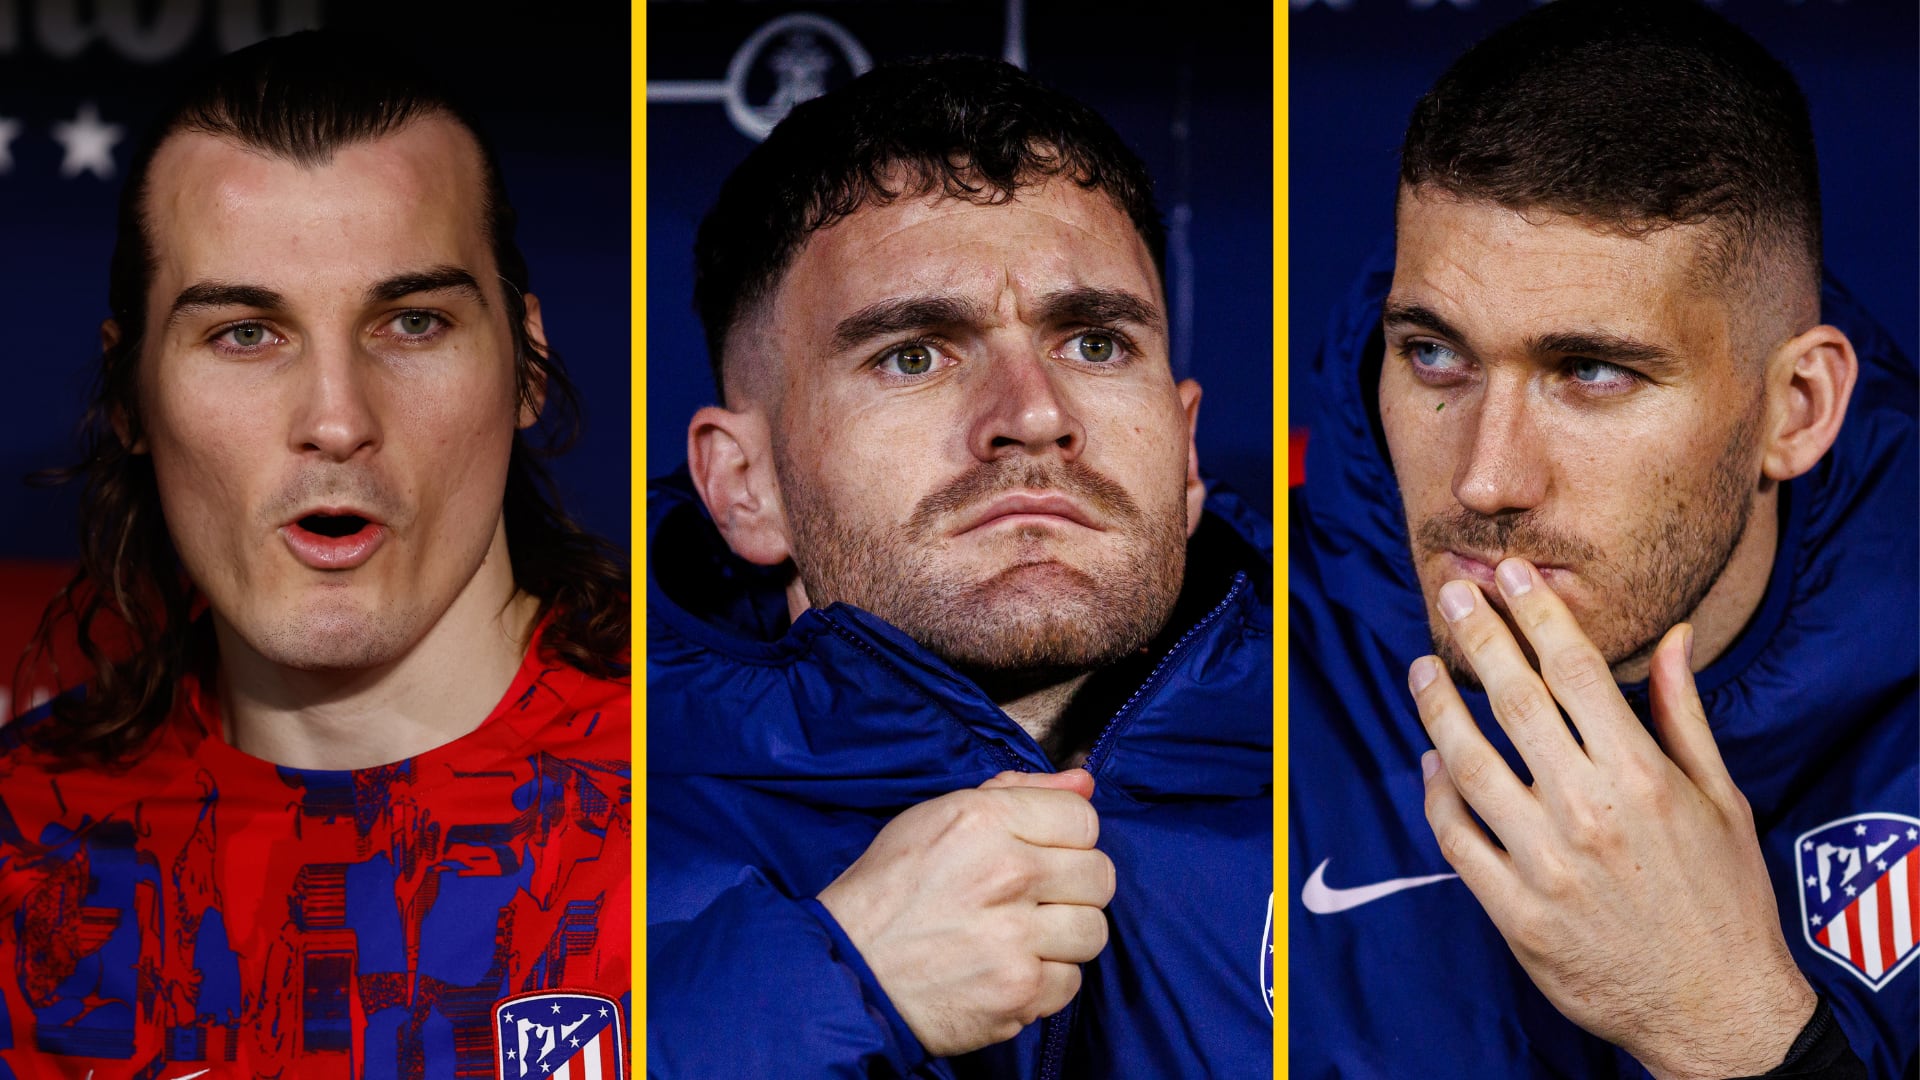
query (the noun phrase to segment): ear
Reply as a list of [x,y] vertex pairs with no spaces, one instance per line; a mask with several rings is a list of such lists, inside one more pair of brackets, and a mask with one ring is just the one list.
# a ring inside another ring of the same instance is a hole
[[[132,418],[128,416],[124,408],[115,406],[110,413],[109,422],[116,437],[124,448],[131,454],[145,454],[148,448],[144,438],[134,439]],[[101,323],[100,330],[101,350],[103,354],[113,351],[121,341],[121,330],[116,319],[108,318]]]
[[1858,371],[1858,359],[1845,333],[1830,325],[1819,325],[1779,346],[1767,359],[1770,417],[1773,427],[1766,444],[1762,472],[1773,481],[1789,480],[1810,470],[1833,444],[1840,430]]
[[[520,430],[530,428],[537,422],[544,405],[546,394],[546,374],[544,368],[536,368],[533,374],[533,385],[520,407],[517,426]],[[550,355],[544,329],[538,297],[532,294],[525,294],[523,298],[525,307],[523,327],[536,352],[544,359]]]
[[1188,424],[1187,471],[1185,487],[1187,507],[1187,533],[1189,537],[1195,532],[1201,519],[1206,490],[1198,469],[1198,458],[1195,440],[1198,412],[1203,390],[1196,380],[1188,379],[1178,383],[1177,390]]
[[737,555],[751,563],[773,567],[787,560],[791,555],[785,518],[772,459],[770,426],[764,413],[753,407],[737,412],[709,405],[695,412],[688,430],[688,461],[693,483],[727,545]]

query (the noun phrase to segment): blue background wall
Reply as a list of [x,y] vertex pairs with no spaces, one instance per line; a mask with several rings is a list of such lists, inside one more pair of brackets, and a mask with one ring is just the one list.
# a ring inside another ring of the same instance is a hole
[[[1271,25],[1261,5],[1123,5],[1083,2],[1020,4],[974,0],[919,0],[912,2],[829,2],[804,7],[826,16],[874,61],[946,51],[1004,56],[1009,40],[1024,47],[1027,71],[1097,108],[1147,161],[1172,233],[1168,269],[1176,374],[1197,376],[1205,388],[1198,441],[1202,467],[1267,507],[1272,500]],[[761,50],[742,50],[756,30],[802,7],[791,3],[660,3],[648,8],[648,472],[658,476],[683,463],[686,423],[694,409],[715,400],[703,339],[690,305],[693,234],[722,179],[754,143],[730,119],[722,100],[729,64],[743,55],[740,100],[763,105],[779,91],[778,67],[799,53],[817,58],[821,82],[830,87],[851,78],[853,66],[833,30],[816,24],[773,33]],[[1010,8],[1020,31],[1007,33]]]
[[[1308,357],[1321,339],[1326,318],[1370,253],[1390,240],[1400,138],[1415,100],[1463,49],[1535,4],[1521,0],[1294,0],[1290,31],[1290,130],[1289,347],[1295,357]],[[1820,158],[1827,265],[1914,355],[1920,270],[1916,257],[1920,107],[1915,45],[1920,41],[1920,7],[1911,0],[1724,0],[1711,6],[1761,41],[1795,73],[1809,101]],[[1290,426],[1309,426],[1314,402],[1296,392],[1289,398]]]

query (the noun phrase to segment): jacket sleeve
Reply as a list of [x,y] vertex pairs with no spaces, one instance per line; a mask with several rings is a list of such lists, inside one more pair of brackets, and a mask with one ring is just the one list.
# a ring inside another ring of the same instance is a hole
[[924,1051],[844,932],[817,900],[786,897],[753,868],[742,870],[740,881],[689,920],[649,926],[647,1048],[649,1077],[659,1080],[697,1080],[746,1076],[797,1076],[867,1080],[948,1075]]
[[1803,1078],[1807,1080],[1866,1080],[1867,1072],[1864,1064],[1854,1052],[1835,1017],[1829,999],[1821,995],[1815,1013],[1797,1036],[1782,1064],[1763,1076],[1767,1078]]

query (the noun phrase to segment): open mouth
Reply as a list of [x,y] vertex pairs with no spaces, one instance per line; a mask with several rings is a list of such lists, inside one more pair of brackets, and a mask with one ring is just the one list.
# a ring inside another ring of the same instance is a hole
[[353,536],[371,523],[362,516],[347,514],[339,515],[313,514],[299,519],[298,524],[301,528],[321,536],[335,539]]
[[387,530],[381,523],[357,514],[316,512],[301,517],[281,527],[280,534],[296,559],[310,568],[318,570],[350,570],[364,563],[386,542]]

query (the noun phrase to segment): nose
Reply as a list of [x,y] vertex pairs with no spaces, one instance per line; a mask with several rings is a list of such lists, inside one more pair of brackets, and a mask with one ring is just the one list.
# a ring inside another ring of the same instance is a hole
[[969,440],[971,452],[983,462],[1005,456],[1057,454],[1064,460],[1076,459],[1084,450],[1086,434],[1069,397],[1062,392],[1057,368],[1044,357],[1035,355],[1027,348],[1011,349],[995,357],[975,391],[975,410]]
[[302,377],[294,391],[298,397],[292,416],[290,443],[297,452],[317,454],[331,460],[344,462],[380,443],[380,425],[373,368],[350,342],[316,343],[302,359]]
[[1461,437],[1467,442],[1453,478],[1453,494],[1462,507],[1484,515],[1531,510],[1540,504],[1550,488],[1545,436],[1536,428],[1535,418],[1527,403],[1528,390],[1523,380],[1509,380],[1490,380],[1472,410]]

